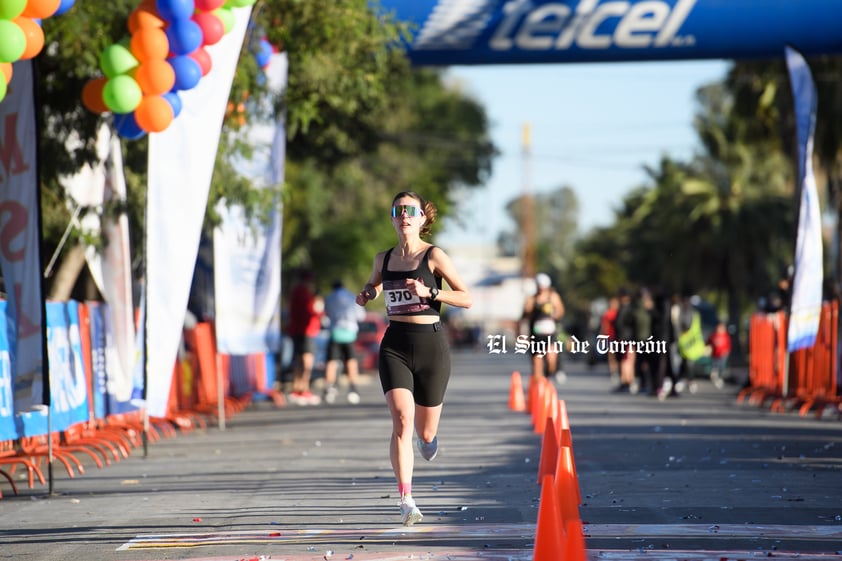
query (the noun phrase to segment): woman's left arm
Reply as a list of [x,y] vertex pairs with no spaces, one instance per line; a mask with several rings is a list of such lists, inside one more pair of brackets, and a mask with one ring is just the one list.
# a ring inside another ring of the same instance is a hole
[[447,283],[449,289],[441,289],[436,300],[452,306],[466,308],[470,308],[472,304],[472,299],[466,285],[459,274],[450,258],[445,251],[438,247],[435,247],[430,254],[430,263],[434,273],[442,277]]

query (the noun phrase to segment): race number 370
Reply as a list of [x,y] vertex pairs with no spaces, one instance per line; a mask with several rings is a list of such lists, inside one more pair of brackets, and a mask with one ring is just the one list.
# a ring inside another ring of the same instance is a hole
[[402,304],[414,302],[418,302],[419,300],[410,290],[406,289],[392,289],[387,291],[387,299],[389,304]]

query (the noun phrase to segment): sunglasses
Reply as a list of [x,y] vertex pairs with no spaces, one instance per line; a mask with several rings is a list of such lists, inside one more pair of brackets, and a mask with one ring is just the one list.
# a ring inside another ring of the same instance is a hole
[[423,216],[424,214],[423,210],[419,206],[413,205],[394,205],[391,210],[391,215],[393,218],[402,216],[403,212],[406,212],[407,216],[410,217]]

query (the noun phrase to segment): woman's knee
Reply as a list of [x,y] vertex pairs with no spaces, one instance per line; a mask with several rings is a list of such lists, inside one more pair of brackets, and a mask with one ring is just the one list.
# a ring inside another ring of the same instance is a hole
[[414,404],[411,393],[405,390],[398,389],[387,392],[387,399],[392,416],[393,430],[396,435],[401,436],[412,433],[415,417],[415,413]]

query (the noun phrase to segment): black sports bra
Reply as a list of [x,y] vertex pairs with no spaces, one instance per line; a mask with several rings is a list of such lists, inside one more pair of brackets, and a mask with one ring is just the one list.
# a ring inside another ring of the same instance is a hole
[[385,254],[381,271],[383,291],[386,305],[387,316],[414,316],[427,315],[440,316],[441,302],[420,297],[406,289],[405,280],[411,278],[422,281],[425,286],[441,288],[442,280],[440,276],[435,275],[430,271],[429,262],[429,254],[435,246],[431,246],[424,254],[419,265],[416,269],[407,271],[392,271],[388,270],[389,259],[394,248],[389,249]]

